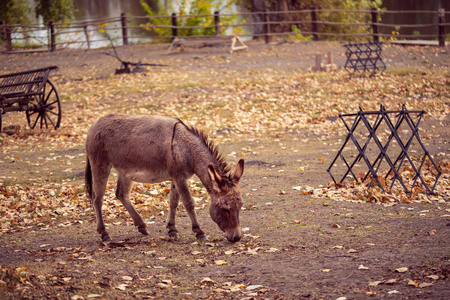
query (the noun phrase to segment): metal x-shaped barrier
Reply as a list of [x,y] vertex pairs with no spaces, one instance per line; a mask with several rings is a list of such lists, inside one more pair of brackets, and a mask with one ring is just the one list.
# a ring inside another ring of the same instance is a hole
[[[348,131],[345,141],[330,165],[327,170],[335,183],[338,183],[335,178],[332,172],[333,167],[338,168],[336,162],[339,157],[343,161],[346,171],[339,182],[341,183],[349,176],[358,182],[358,177],[353,170],[359,161],[363,160],[368,169],[363,176],[359,176],[363,183],[366,179],[372,178],[368,186],[370,188],[376,180],[377,185],[384,191],[383,185],[380,181],[378,174],[383,161],[387,162],[388,168],[387,173],[384,178],[384,182],[391,180],[390,191],[397,180],[407,193],[411,192],[418,181],[422,183],[428,193],[432,194],[439,178],[441,172],[425,147],[420,138],[418,130],[420,122],[425,111],[408,111],[404,104],[401,111],[387,111],[382,104],[379,111],[364,111],[360,108],[359,112],[352,114],[340,114],[339,116]],[[427,183],[424,179],[421,173],[426,160],[430,161],[432,167],[436,169],[436,177],[431,187]],[[408,153],[414,140],[417,142],[424,154],[420,159],[420,163],[418,168]],[[413,174],[412,183],[409,190],[407,184],[400,174],[402,168],[408,161],[410,165],[409,168]],[[363,147],[358,141],[355,134],[359,124],[363,124],[369,133]],[[346,146],[351,139],[356,149],[358,154],[346,158],[344,152]],[[380,151],[374,160],[369,158],[366,152],[372,140],[376,145],[375,150]],[[402,130],[411,134],[405,144],[398,132],[402,124],[407,124],[407,130]],[[393,158],[389,155],[388,150],[389,146],[393,145],[394,140],[400,149],[400,153]],[[377,134],[377,130],[383,127],[383,133],[387,132],[388,136],[384,143],[380,139]],[[354,118],[351,127],[345,120],[346,117]],[[372,116],[376,119],[371,123],[367,116]],[[418,118],[414,121],[413,116]],[[387,178],[391,175],[391,179]]]
[[344,45],[347,49],[345,53],[347,58],[344,68],[350,73],[350,77],[354,75],[357,71],[362,77],[366,71],[371,71],[369,77],[374,76],[376,70],[382,72],[387,68],[383,61],[381,57],[382,49],[382,43],[378,42],[373,43],[351,43]]

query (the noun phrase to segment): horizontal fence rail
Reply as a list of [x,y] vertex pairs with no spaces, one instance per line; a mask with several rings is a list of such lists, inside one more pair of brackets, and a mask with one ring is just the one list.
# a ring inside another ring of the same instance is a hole
[[[374,41],[400,39],[433,39],[438,41],[439,46],[445,46],[446,34],[446,27],[450,26],[446,21],[450,18],[449,13],[442,9],[435,11],[426,10],[422,11],[389,11],[373,9],[369,10],[318,9],[312,8],[307,10],[250,12],[235,14],[221,14],[217,11],[213,14],[188,15],[140,16],[126,16],[123,12],[120,17],[99,19],[87,22],[56,23],[51,21],[47,24],[0,24],[0,40],[4,41],[7,51],[35,48],[46,51],[53,51],[66,48],[78,48],[89,49],[109,46],[112,41],[117,45],[128,45],[131,40],[163,41],[170,42],[177,37],[196,39],[212,36],[231,37],[236,35],[235,30],[239,29],[239,36],[249,38],[264,38],[266,43],[270,43],[272,37],[283,37],[294,36],[313,40],[328,39],[345,39],[351,41],[373,40]],[[423,24],[390,24],[381,21],[384,16],[417,13],[430,15],[435,22]],[[332,14],[356,14],[366,16],[359,19],[364,21],[350,23],[333,21]],[[203,20],[203,25],[181,25],[184,19],[195,20]],[[417,29],[413,34],[400,33],[400,29]],[[237,21],[233,24],[222,21],[231,18]],[[423,29],[433,33],[418,33],[418,29]],[[203,32],[208,31],[208,35],[198,34]]]

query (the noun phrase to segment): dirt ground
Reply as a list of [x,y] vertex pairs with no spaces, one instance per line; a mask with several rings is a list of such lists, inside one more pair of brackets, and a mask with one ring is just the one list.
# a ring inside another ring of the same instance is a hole
[[[187,48],[184,52],[166,54],[167,45],[140,45],[117,48],[123,60],[166,65],[152,68],[145,74],[112,75],[119,64],[113,57],[104,55],[107,49],[84,51],[65,50],[52,53],[0,54],[0,74],[57,64],[59,70],[52,78],[60,91],[63,107],[63,124],[59,130],[28,130],[24,113],[3,114],[3,127],[21,126],[9,133],[1,133],[0,184],[4,204],[1,208],[2,225],[0,237],[0,298],[5,299],[314,299],[446,299],[450,296],[450,199],[426,200],[420,195],[410,201],[379,203],[342,199],[319,198],[305,191],[305,187],[318,188],[326,186],[331,182],[327,169],[345,137],[345,131],[337,118],[338,112],[328,113],[335,104],[322,104],[334,97],[350,99],[337,104],[340,112],[352,112],[360,106],[367,110],[378,108],[380,104],[397,108],[405,102],[413,109],[430,110],[421,124],[421,133],[432,137],[426,140],[427,149],[440,165],[448,165],[450,134],[449,100],[450,80],[449,48],[385,46],[383,54],[388,68],[384,76],[350,80],[342,67],[345,63],[344,47],[338,42],[261,44],[249,43],[249,51],[229,54],[226,47]],[[178,241],[168,240],[165,225],[167,184],[138,187],[158,190],[158,196],[141,199],[138,189],[132,190],[137,205],[148,225],[150,236],[142,236],[133,226],[129,217],[114,198],[113,174],[106,204],[108,231],[114,241],[102,244],[95,230],[95,217],[88,201],[83,194],[84,138],[89,126],[100,116],[110,112],[146,114],[155,113],[179,117],[209,132],[229,161],[235,164],[241,157],[247,161],[240,185],[244,206],[240,219],[245,235],[239,243],[229,243],[208,215],[209,199],[197,182],[190,183],[196,200],[199,222],[209,238],[206,242],[196,240],[185,210],[181,207],[177,215]],[[334,63],[341,69],[332,73],[310,73],[315,54],[333,53]],[[276,99],[291,95],[302,102],[291,109]],[[438,189],[448,192],[448,174],[442,174]],[[30,201],[50,203],[48,214],[42,204],[24,211]],[[423,90],[417,98],[412,91],[419,86]],[[65,190],[74,189],[68,202]],[[395,90],[400,82],[406,90]],[[233,106],[234,97],[239,98],[239,105]],[[61,203],[61,211],[50,204]]]

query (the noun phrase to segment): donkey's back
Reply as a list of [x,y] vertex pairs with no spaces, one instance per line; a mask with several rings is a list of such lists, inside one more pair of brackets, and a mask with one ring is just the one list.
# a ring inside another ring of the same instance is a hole
[[171,149],[174,127],[180,121],[173,118],[154,116],[132,116],[111,114],[100,118],[91,128],[88,133],[86,141],[86,150],[87,156],[91,164],[109,173],[111,166],[130,180],[140,182],[152,183],[170,179],[168,168],[169,161],[172,157]]

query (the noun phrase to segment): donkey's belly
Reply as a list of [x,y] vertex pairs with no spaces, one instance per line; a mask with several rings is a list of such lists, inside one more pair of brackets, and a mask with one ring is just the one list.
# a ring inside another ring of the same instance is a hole
[[118,170],[118,172],[122,174],[128,179],[136,182],[149,183],[156,183],[164,181],[169,180],[171,179],[168,173],[166,172],[154,172],[147,170],[134,170],[125,172],[122,170]]

